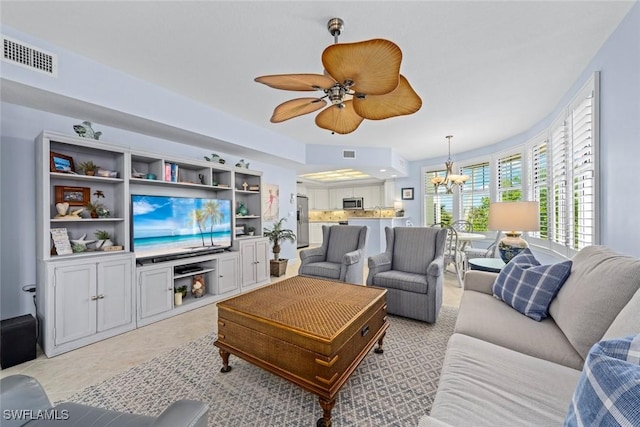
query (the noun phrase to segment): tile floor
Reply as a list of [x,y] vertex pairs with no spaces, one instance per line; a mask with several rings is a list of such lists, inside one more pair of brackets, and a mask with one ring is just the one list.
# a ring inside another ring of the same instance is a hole
[[[53,402],[64,400],[73,394],[89,386],[100,382],[131,367],[144,362],[163,352],[217,330],[217,304],[213,304],[110,338],[49,359],[38,349],[37,359],[0,371],[0,377],[15,374],[24,374],[32,376],[40,381]],[[458,306],[463,290],[458,287],[455,273],[446,272],[443,293],[443,305]],[[278,278],[272,276],[272,283],[298,274],[299,258],[289,263],[286,275]],[[368,271],[365,265],[365,279]]]

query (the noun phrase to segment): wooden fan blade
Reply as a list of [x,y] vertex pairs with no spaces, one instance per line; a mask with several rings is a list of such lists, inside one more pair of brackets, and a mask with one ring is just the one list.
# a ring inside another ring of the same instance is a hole
[[261,76],[254,79],[254,81],[264,84],[273,88],[286,90],[299,91],[310,91],[329,88],[335,84],[335,81],[329,76],[317,74],[283,74],[281,75],[273,75]]
[[340,108],[336,105],[332,105],[321,112],[316,116],[315,123],[321,128],[326,129],[341,134],[347,134],[355,131],[363,120],[364,119],[354,112],[352,100],[343,102],[344,108]]
[[285,102],[277,106],[274,111],[270,121],[274,123],[279,123],[295,117],[316,111],[324,107],[327,103],[324,99],[312,98],[297,98]]
[[422,100],[413,89],[405,77],[400,74],[400,82],[397,88],[393,91],[389,93],[381,95],[369,95],[362,99],[354,97],[353,102],[353,106],[356,113],[364,118],[372,120],[379,120],[402,115],[412,114],[418,111],[422,105]]
[[326,48],[322,55],[322,62],[325,69],[337,82],[342,83],[348,80],[354,81],[352,89],[359,93],[378,95],[388,93],[395,89],[398,85],[399,81],[400,64],[402,59],[402,53],[399,47],[391,41],[380,39],[375,39],[366,41],[353,43],[335,44]]

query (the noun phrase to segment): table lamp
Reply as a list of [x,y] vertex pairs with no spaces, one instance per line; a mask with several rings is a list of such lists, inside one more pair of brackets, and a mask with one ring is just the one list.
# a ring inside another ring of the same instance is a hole
[[506,236],[498,243],[498,250],[503,261],[507,263],[514,257],[523,250],[528,247],[528,242],[521,237],[523,231],[535,231],[539,230],[539,203],[536,201],[515,201],[513,202],[498,202],[490,204],[488,225],[490,230],[505,231]]

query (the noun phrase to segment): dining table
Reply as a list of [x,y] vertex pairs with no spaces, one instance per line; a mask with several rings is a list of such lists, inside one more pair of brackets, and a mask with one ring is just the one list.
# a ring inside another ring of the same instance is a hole
[[458,238],[458,242],[459,250],[464,251],[464,249],[474,241],[486,239],[485,235],[480,233],[462,232],[457,233]]

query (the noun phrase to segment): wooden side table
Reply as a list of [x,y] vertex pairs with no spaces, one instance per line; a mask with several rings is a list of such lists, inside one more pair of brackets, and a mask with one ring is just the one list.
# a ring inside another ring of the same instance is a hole
[[473,258],[468,260],[469,266],[471,270],[485,271],[490,272],[499,273],[505,265],[504,261],[499,258]]

